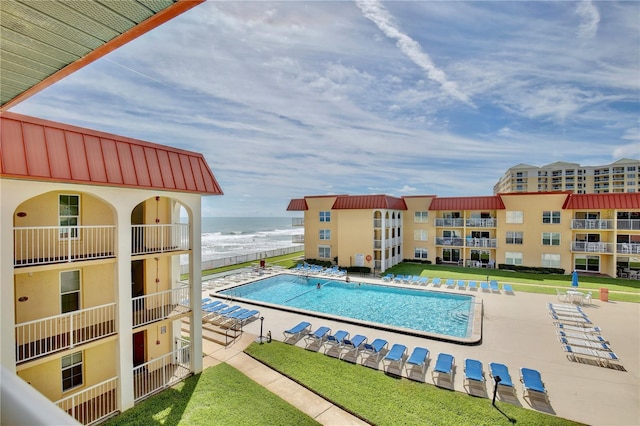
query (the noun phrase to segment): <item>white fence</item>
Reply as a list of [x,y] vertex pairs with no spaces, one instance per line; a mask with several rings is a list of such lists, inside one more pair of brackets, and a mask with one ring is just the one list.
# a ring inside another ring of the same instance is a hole
[[[201,269],[205,270],[244,263],[258,261],[265,258],[279,256],[304,251],[304,246],[297,245],[289,247],[264,251],[242,255],[233,256],[220,259],[215,259],[204,261],[202,263]],[[189,265],[181,265],[181,274],[185,274],[189,273]]]
[[172,314],[177,314],[189,311],[189,287],[187,286],[141,296],[132,299],[133,313],[133,326],[135,327],[153,322],[171,316]]
[[[189,361],[190,357],[190,347],[185,345],[170,353],[161,356],[138,366],[133,369],[134,387],[134,397],[136,402],[156,392],[172,385],[186,378],[191,374]],[[179,340],[178,343],[183,346],[185,342]]]
[[114,377],[105,381],[62,399],[55,402],[56,405],[69,414],[79,422],[85,425],[97,423],[114,413],[118,410],[117,391],[117,385],[118,379]]
[[145,225],[132,225],[132,255],[146,254],[151,253],[159,253],[180,250],[186,250],[190,249],[189,224],[150,224]]
[[116,333],[115,318],[116,304],[112,303],[22,323],[15,325],[16,337],[16,358],[17,362],[25,361],[64,349],[69,348]]

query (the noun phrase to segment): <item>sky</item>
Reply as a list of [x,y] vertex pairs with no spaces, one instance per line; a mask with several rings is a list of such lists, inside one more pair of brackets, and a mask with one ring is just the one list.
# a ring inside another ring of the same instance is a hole
[[203,153],[225,195],[204,197],[202,216],[291,216],[286,210],[289,200],[310,195],[342,194],[435,195],[444,197],[492,195],[493,186],[509,167],[522,163],[540,166],[557,161],[594,165],[608,164],[621,158],[640,158],[640,2],[634,1],[354,1],[208,1],[131,42],[17,105],[11,111]]

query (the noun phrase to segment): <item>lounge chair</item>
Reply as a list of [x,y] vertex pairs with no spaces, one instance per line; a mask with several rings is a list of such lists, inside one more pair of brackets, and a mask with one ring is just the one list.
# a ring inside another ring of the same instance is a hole
[[[326,337],[324,344],[326,348],[326,346],[340,347],[342,344],[343,340],[349,337],[349,332],[342,330],[338,330],[335,334],[331,335],[327,335],[327,339]],[[325,354],[327,350],[325,348]]]
[[455,280],[453,279],[447,279],[445,284],[447,288],[452,289],[454,288],[455,284]]
[[312,325],[308,322],[303,321],[299,323],[295,326],[283,332],[285,340],[292,338],[296,338],[294,339],[298,341],[301,335],[309,332]]
[[399,370],[401,371],[405,360],[406,356],[407,347],[401,344],[395,343],[391,348],[382,360],[383,364],[387,361],[387,369],[392,365],[398,365]]
[[389,343],[385,340],[380,338],[376,338],[372,343],[364,343],[360,353],[363,355],[367,355],[366,359],[363,358],[363,365],[367,358],[374,357],[377,365],[379,363],[382,352]]
[[594,334],[584,333],[568,331],[561,331],[557,331],[558,336],[566,338],[571,338],[585,340],[602,343],[607,344],[610,343],[600,335]]
[[385,282],[393,281],[394,277],[394,274],[386,274],[386,275],[382,277],[382,281],[387,281]]
[[361,345],[367,341],[367,337],[361,334],[357,334],[351,338],[347,338],[343,339],[341,344],[341,348],[346,351],[343,355],[343,358],[348,355],[352,353],[354,354],[355,359],[357,359],[358,353],[361,347]]
[[432,282],[431,283],[433,287],[440,287],[441,283],[441,279],[439,278],[433,278]]
[[399,274],[394,277],[394,281],[400,283],[404,280],[404,275],[400,274]]
[[576,311],[561,310],[549,309],[550,313],[552,316],[556,316],[562,318],[579,318],[588,319],[587,313]]
[[242,307],[241,309],[233,309],[229,312],[226,312],[222,311],[208,318],[208,321],[215,324],[221,324],[228,320],[228,319],[232,319],[239,315],[242,315],[250,310]]
[[457,283],[457,288],[460,290],[464,290],[466,289],[466,285],[464,280],[458,280]]
[[259,315],[259,310],[252,310],[244,309],[241,311],[237,311],[232,314],[228,317],[222,321],[220,325],[227,327],[232,328],[239,326],[241,326],[255,316]]
[[313,332],[310,332],[305,338],[309,345],[316,343],[323,343],[327,335],[331,332],[330,328],[325,326],[321,326]]
[[592,324],[592,322],[586,317],[580,317],[560,316],[552,312],[551,316],[553,320],[559,323],[564,324],[568,322],[574,324]]
[[577,347],[566,345],[562,345],[564,351],[568,353],[568,358],[573,361],[576,361],[576,354],[590,357],[595,358],[600,362],[606,365],[611,361],[618,361],[619,359],[615,353],[606,351],[602,351],[584,347]]
[[493,378],[494,382],[497,382],[499,376],[500,380],[498,383],[499,386],[507,387],[515,392],[515,389],[507,366],[503,364],[497,363],[490,363],[490,376]]
[[571,325],[564,324],[560,323],[556,323],[556,327],[562,330],[593,334],[597,334],[601,333],[602,329],[599,327],[587,327]]
[[420,368],[422,374],[424,374],[426,367],[426,362],[429,354],[429,350],[425,348],[421,347],[415,347],[407,360],[405,365],[407,369]]
[[531,393],[534,392],[540,394],[544,397],[545,401],[548,400],[548,397],[546,389],[542,380],[540,372],[536,370],[527,368],[520,368],[521,381],[524,389],[523,396],[524,398],[528,393],[531,399]]
[[502,288],[505,293],[511,294],[514,294],[514,291],[511,285],[509,284],[504,284],[503,283]]
[[420,276],[413,276],[411,280],[411,284],[415,284],[418,285],[420,281]]
[[427,277],[421,277],[420,276],[419,283],[417,284],[426,286],[428,283],[429,278]]
[[449,381],[453,384],[453,370],[455,362],[455,358],[451,355],[446,353],[439,353],[436,363],[432,372],[432,376],[438,375],[439,378],[442,375],[448,376]]
[[477,285],[475,281],[469,281],[468,284],[468,289],[471,290],[477,290]]
[[465,359],[465,368],[464,366],[465,379],[469,382],[473,382],[484,383],[485,379],[482,364],[482,362],[474,359]]
[[498,292],[499,294],[500,290],[498,284],[499,283],[495,280],[490,280],[489,285],[492,292]]
[[486,292],[490,291],[490,288],[488,283],[486,282],[481,282],[480,285],[480,287],[483,292],[488,291]]
[[547,307],[551,310],[558,311],[562,311],[581,312],[585,312],[580,307],[572,305],[560,304],[548,303]]
[[604,343],[600,342],[594,342],[594,341],[575,338],[559,337],[559,340],[562,344],[572,346],[578,346],[585,347],[601,351],[606,351],[613,352],[610,346]]

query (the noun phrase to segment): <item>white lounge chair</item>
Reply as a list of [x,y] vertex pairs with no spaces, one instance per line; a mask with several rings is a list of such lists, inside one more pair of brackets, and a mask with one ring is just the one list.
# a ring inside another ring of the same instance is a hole
[[566,331],[558,330],[557,333],[559,337],[569,338],[574,339],[578,339],[595,342],[600,343],[609,344],[609,342],[601,336],[597,334],[592,334],[581,332],[570,331]]
[[619,359],[615,353],[606,351],[602,351],[594,349],[589,348],[572,346],[566,345],[562,345],[564,351],[568,353],[569,360],[576,361],[576,354],[589,357],[594,358],[606,365],[611,361],[619,361]]

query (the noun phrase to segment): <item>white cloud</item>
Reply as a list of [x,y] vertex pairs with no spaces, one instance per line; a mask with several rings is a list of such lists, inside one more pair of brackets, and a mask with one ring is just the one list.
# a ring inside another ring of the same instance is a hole
[[583,0],[577,4],[576,10],[576,14],[580,16],[581,22],[578,28],[577,36],[582,39],[589,39],[595,37],[598,29],[598,25],[600,21],[600,14],[597,8],[591,0]]

